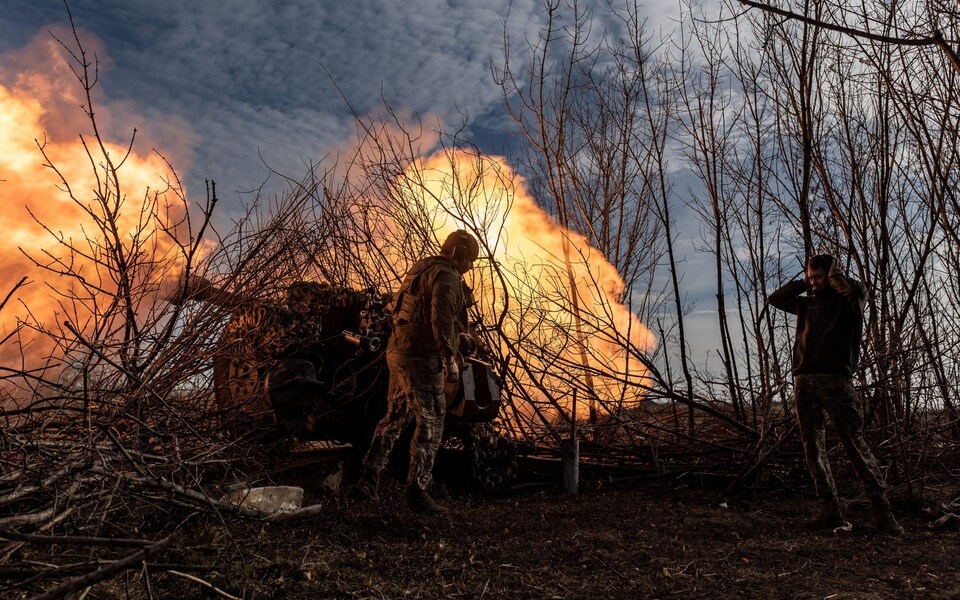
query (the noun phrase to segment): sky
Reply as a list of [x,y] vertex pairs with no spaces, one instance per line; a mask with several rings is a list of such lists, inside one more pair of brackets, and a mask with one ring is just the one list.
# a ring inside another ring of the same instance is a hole
[[[382,112],[385,100],[403,114],[419,114],[427,123],[459,124],[463,114],[470,116],[468,137],[483,150],[498,154],[510,138],[511,128],[501,91],[491,76],[491,61],[502,62],[505,26],[516,49],[510,54],[515,73],[522,73],[525,39],[535,39],[545,20],[541,0],[435,0],[322,2],[315,0],[229,0],[221,3],[172,0],[71,0],[69,5],[84,44],[98,58],[100,103],[112,116],[107,128],[119,143],[136,128],[138,144],[157,151],[170,161],[184,182],[191,202],[203,202],[205,180],[216,181],[222,209],[239,213],[245,194],[266,184],[266,189],[283,189],[283,182],[271,170],[299,179],[306,173],[306,166],[348,143],[355,129],[352,113]],[[69,36],[69,19],[62,0],[0,0],[0,70],[13,59],[39,61],[52,71],[57,68],[48,48],[52,33]],[[676,0],[652,0],[642,4],[648,15],[648,31],[671,30],[680,8]],[[712,318],[688,323],[697,338],[711,336]],[[686,262],[693,270],[701,257],[689,255]],[[697,237],[696,224],[680,236]],[[62,86],[76,86],[64,73]],[[615,26],[599,20],[594,28]],[[47,43],[47,55],[34,50]],[[694,298],[701,294],[695,289],[687,289]],[[595,12],[602,19],[606,9]]]
[[[352,134],[351,108],[359,114],[383,110],[384,99],[400,111],[457,124],[461,113],[469,115],[472,141],[491,153],[502,149],[510,128],[500,88],[493,81],[489,63],[502,61],[505,26],[516,49],[512,53],[516,73],[523,73],[524,39],[534,39],[545,21],[541,0],[433,0],[324,2],[315,0],[229,0],[221,3],[186,0],[71,0],[69,6],[86,44],[97,46],[103,92],[112,101],[132,101],[145,122],[129,123],[158,144],[177,150],[175,166],[192,189],[202,188],[204,179],[216,180],[221,191],[254,189],[267,178],[270,169],[299,177],[305,173],[304,163],[317,160]],[[0,54],[21,48],[38,36],[49,39],[52,26],[69,24],[63,0],[3,0],[0,21]],[[648,9],[651,28],[668,28],[680,5],[673,0],[650,0],[641,5]],[[598,21],[610,11],[596,10]],[[599,22],[597,28],[614,24]]]
[[[491,151],[501,149],[508,126],[501,92],[491,77],[490,60],[501,60],[505,24],[514,41],[535,35],[543,22],[540,0],[486,0],[482,2],[443,0],[320,2],[313,0],[199,2],[182,0],[72,0],[69,5],[84,42],[96,49],[101,65],[101,91],[111,100],[133,102],[144,121],[129,124],[168,152],[176,152],[174,165],[193,191],[207,179],[215,180],[221,192],[254,189],[266,180],[270,168],[298,178],[307,172],[304,166],[348,139],[353,130],[350,109],[360,114],[381,110],[385,100],[401,111],[457,123],[461,112],[470,116],[472,141]],[[0,25],[0,53],[22,48],[38,35],[49,39],[51,27],[69,23],[62,0],[5,0]]]

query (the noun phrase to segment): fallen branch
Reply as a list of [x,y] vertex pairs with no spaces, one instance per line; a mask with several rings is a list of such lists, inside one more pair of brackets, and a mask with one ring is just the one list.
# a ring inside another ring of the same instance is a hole
[[216,510],[252,518],[259,518],[264,515],[261,511],[219,501],[199,491],[185,488],[178,484],[169,481],[147,477],[135,477],[128,475],[113,473],[97,468],[91,471],[106,476],[118,477],[130,483],[163,490]]
[[167,547],[173,538],[167,537],[125,558],[112,563],[95,571],[69,581],[40,595],[33,597],[29,600],[51,600],[63,597],[74,592],[84,589],[110,578],[123,571],[137,567],[149,556]]
[[0,530],[0,538],[42,544],[96,545],[126,547],[147,547],[153,544],[152,540],[89,537],[85,536],[46,536],[22,533],[14,531]]
[[[0,564],[5,562],[20,548],[27,542],[22,541],[17,541],[6,544],[0,550],[3,554],[0,558]],[[39,527],[40,530],[46,530],[51,528],[58,524],[75,512],[75,508],[71,507],[66,509],[61,513]]]
[[[206,506],[214,510],[249,518],[273,522],[291,520],[320,513],[324,507],[319,504],[313,505],[294,510],[266,513],[260,510],[240,504],[236,504],[217,500],[199,491],[185,488],[178,484],[169,481],[144,477],[132,477],[128,475],[120,475],[129,482],[163,490],[196,503]],[[104,475],[112,475],[99,469],[94,469],[93,472],[99,472]]]
[[0,506],[6,505],[26,497],[33,493],[44,489],[50,486],[57,481],[67,475],[85,468],[89,465],[88,461],[78,463],[70,463],[57,472],[53,474],[38,485],[27,485],[20,487],[6,495],[0,497]]
[[20,514],[0,519],[0,526],[16,526],[42,523],[48,520],[56,514],[57,510],[57,506],[53,506],[37,512]]

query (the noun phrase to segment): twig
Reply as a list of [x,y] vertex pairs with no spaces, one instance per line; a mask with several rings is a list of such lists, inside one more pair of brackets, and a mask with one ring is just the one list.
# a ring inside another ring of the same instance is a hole
[[87,466],[84,461],[79,463],[70,463],[60,470],[50,476],[39,485],[23,486],[4,496],[0,497],[0,506],[5,505],[20,499],[28,495],[48,487],[64,476]]
[[937,41],[935,36],[908,39],[878,34],[832,23],[776,7],[766,3],[753,0],[738,0],[741,4],[789,19],[797,20],[807,24],[848,35],[852,37],[860,37],[888,44],[916,46],[936,45]]
[[163,549],[169,545],[172,538],[167,537],[125,558],[112,563],[95,571],[73,579],[59,586],[40,595],[33,597],[29,600],[52,600],[89,587],[95,584],[110,578],[125,570],[133,568],[141,563],[149,556]]
[[[61,522],[75,512],[75,508],[71,507],[66,509],[61,513],[39,527],[39,530],[48,530]],[[3,552],[3,556],[0,559],[0,563],[5,562],[21,547],[27,542],[21,541],[7,543],[4,547],[0,548],[0,552]]]
[[13,294],[20,288],[24,286],[27,282],[28,277],[24,275],[19,281],[19,282],[12,287],[0,304],[0,310],[4,307],[10,299]]
[[100,545],[126,547],[147,547],[156,542],[149,540],[128,539],[120,538],[105,538],[81,536],[44,536],[32,534],[28,534],[12,531],[0,530],[0,538],[11,540],[16,540],[42,544]]
[[167,573],[181,577],[197,583],[218,595],[229,600],[240,600],[239,597],[234,596],[220,589],[208,582],[198,577],[189,574],[174,570],[168,570]]
[[67,320],[62,323],[75,337],[79,342],[99,358],[126,376],[132,381],[136,383],[139,388],[144,390],[159,401],[165,400],[162,395],[155,391],[139,376],[110,358],[92,343],[88,341],[71,321]]
[[721,497],[727,497],[734,493],[737,488],[756,473],[756,471],[763,467],[785,441],[791,436],[798,426],[794,420],[785,432],[780,435],[765,449],[761,448],[766,441],[765,438],[758,441],[754,455],[746,461],[741,471],[728,485],[721,494]]
[[52,517],[58,509],[54,506],[37,512],[20,514],[0,519],[0,526],[15,526],[40,523],[45,521]]
[[944,38],[941,31],[935,30],[930,37],[909,38],[911,39],[888,36],[831,23],[753,0],[738,0],[741,4],[783,17],[787,19],[794,19],[808,24],[854,37],[863,38],[887,44],[909,46],[926,46],[935,45],[946,54],[948,60],[953,68],[960,74],[960,57]]
[[[198,503],[217,510],[240,515],[240,516],[259,519],[264,517],[264,512],[255,509],[219,501],[199,491],[185,488],[178,484],[168,481],[146,477],[134,477],[127,475],[118,475],[128,482],[164,490]],[[91,471],[108,476],[119,476],[114,473],[109,473],[98,468]]]
[[162,563],[144,562],[147,569],[154,572],[163,571],[169,571],[173,570],[180,571],[196,571],[200,572],[217,570],[218,566],[206,565],[198,565],[179,563]]

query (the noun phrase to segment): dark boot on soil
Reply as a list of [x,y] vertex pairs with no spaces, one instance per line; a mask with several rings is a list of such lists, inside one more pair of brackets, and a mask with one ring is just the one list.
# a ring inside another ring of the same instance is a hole
[[426,491],[415,485],[408,487],[407,494],[408,499],[414,509],[418,511],[433,514],[445,514],[449,512],[449,509],[437,503]]
[[813,518],[803,523],[805,528],[811,530],[830,530],[847,526],[848,524],[837,504],[824,502],[821,506],[819,513]]
[[379,476],[371,471],[365,470],[354,486],[353,491],[355,496],[361,500],[379,501],[379,497],[378,490]]
[[875,507],[873,513],[875,523],[877,530],[880,534],[898,537],[904,535],[904,531],[894,516],[889,507]]

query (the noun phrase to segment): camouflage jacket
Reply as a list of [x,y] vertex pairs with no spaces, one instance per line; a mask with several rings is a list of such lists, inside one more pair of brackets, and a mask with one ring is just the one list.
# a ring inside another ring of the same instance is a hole
[[394,296],[389,308],[392,315],[393,331],[388,346],[388,351],[427,356],[449,357],[455,355],[458,348],[460,334],[466,331],[466,310],[472,302],[472,296],[462,277],[449,260],[442,257],[430,257],[417,262],[406,275],[399,290]]
[[792,358],[792,373],[831,373],[852,376],[856,369],[859,357],[863,325],[863,316],[867,293],[866,287],[861,283],[841,275],[834,275],[829,278],[829,286],[820,295],[803,295],[809,288],[806,282],[799,280],[788,283],[771,294],[768,299],[769,304],[779,309],[797,315],[797,328]]

